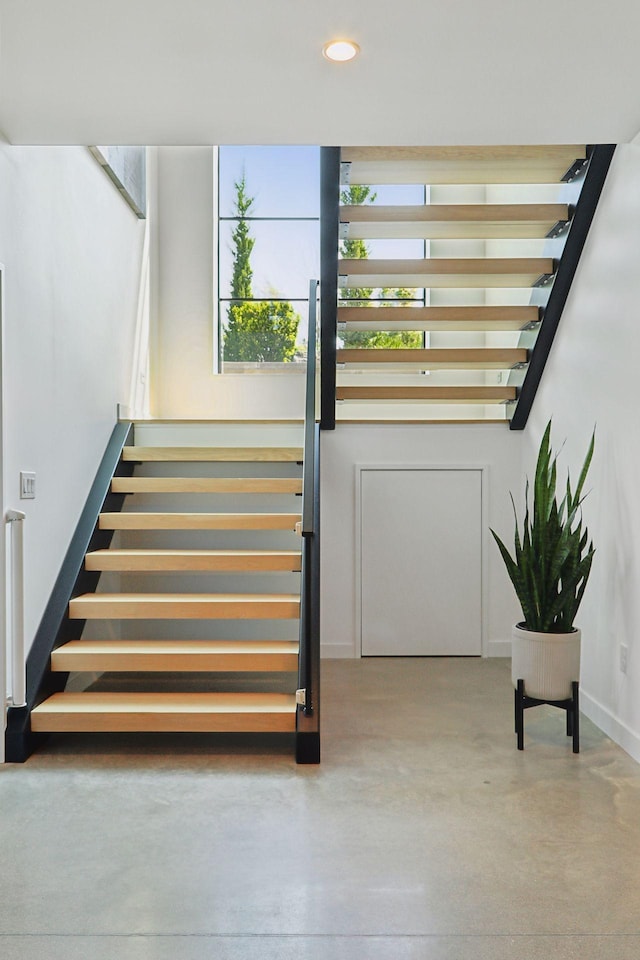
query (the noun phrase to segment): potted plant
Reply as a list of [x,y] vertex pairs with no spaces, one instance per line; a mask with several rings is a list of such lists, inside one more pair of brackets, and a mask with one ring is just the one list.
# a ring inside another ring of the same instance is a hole
[[512,647],[512,678],[515,686],[521,677],[524,681],[524,690],[529,697],[552,701],[565,700],[571,696],[572,682],[579,680],[580,660],[580,630],[573,625],[591,569],[594,548],[582,519],[583,488],[594,450],[595,432],[592,438],[574,493],[567,474],[566,490],[559,504],[556,497],[557,455],[552,453],[550,441],[551,425],[550,420],[542,438],[537,461],[533,492],[533,509],[529,507],[529,481],[526,482],[524,523],[521,537],[514,503],[515,527],[515,547],[513,557],[500,538],[492,531],[521,605],[524,620],[514,627]]

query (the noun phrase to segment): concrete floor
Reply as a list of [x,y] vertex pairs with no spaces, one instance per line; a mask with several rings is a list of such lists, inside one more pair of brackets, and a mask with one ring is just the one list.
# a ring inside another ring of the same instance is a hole
[[65,736],[22,765],[0,768],[2,877],[0,893],[0,956],[27,960],[299,960],[504,960],[526,956],[535,960],[637,960],[640,956],[640,767],[588,722],[583,720],[581,754],[575,757],[564,733],[564,714],[544,706],[527,712],[525,752],[516,751],[508,663],[502,660],[388,659],[323,663],[323,764],[318,767],[296,767],[287,741],[274,740],[258,749],[240,741],[235,755],[228,741],[120,737],[114,744]]

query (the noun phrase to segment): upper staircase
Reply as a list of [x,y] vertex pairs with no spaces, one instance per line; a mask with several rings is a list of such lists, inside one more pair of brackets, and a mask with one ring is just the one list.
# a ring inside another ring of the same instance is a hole
[[[86,552],[84,567],[100,576],[97,590],[72,597],[67,618],[78,624],[82,635],[65,642],[52,651],[50,669],[66,686],[35,705],[30,717],[33,734],[120,732],[296,733],[299,640],[303,439],[302,424],[272,426],[244,424],[213,425],[142,423],[134,425],[134,441],[122,450],[121,462],[135,465],[132,476],[113,476],[110,490],[125,497],[122,511],[100,513],[98,530],[114,532],[110,547]],[[174,441],[186,432],[189,446]]]
[[[565,281],[556,282],[560,271],[573,275],[613,149],[570,145],[489,147],[344,147],[325,158],[323,230],[324,286],[337,284],[336,420],[513,420],[540,331],[545,324],[552,340],[568,289]],[[590,194],[581,207],[590,207],[577,229],[574,225],[582,192]],[[538,355],[527,392],[545,364]],[[323,323],[334,297],[330,290],[323,299]],[[330,188],[331,165],[341,185]],[[610,151],[594,163],[596,151]],[[407,189],[411,189],[413,202],[406,203]],[[326,262],[333,248],[333,266]]]

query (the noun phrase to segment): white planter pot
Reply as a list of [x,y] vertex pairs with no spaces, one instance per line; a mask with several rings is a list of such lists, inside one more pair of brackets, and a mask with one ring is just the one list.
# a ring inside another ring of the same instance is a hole
[[512,679],[515,687],[518,679],[523,679],[525,695],[542,700],[563,700],[572,697],[572,681],[579,681],[580,671],[580,656],[581,630],[575,629],[571,634],[557,634],[541,633],[527,630],[518,625],[514,625],[512,637]]

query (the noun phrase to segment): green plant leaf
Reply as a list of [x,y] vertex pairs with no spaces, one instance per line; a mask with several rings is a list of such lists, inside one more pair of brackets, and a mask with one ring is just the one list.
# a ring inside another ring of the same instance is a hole
[[532,490],[534,503],[530,506],[531,491],[528,478],[525,487],[525,502],[522,532],[519,526],[513,494],[511,498],[514,515],[514,555],[492,529],[493,534],[522,608],[525,623],[528,629],[544,632],[571,632],[591,569],[594,550],[582,521],[581,509],[585,496],[583,489],[594,452],[595,436],[594,430],[574,493],[568,475],[563,498],[559,503],[556,494],[558,469],[557,456],[551,449],[551,419],[545,429],[538,453]]

